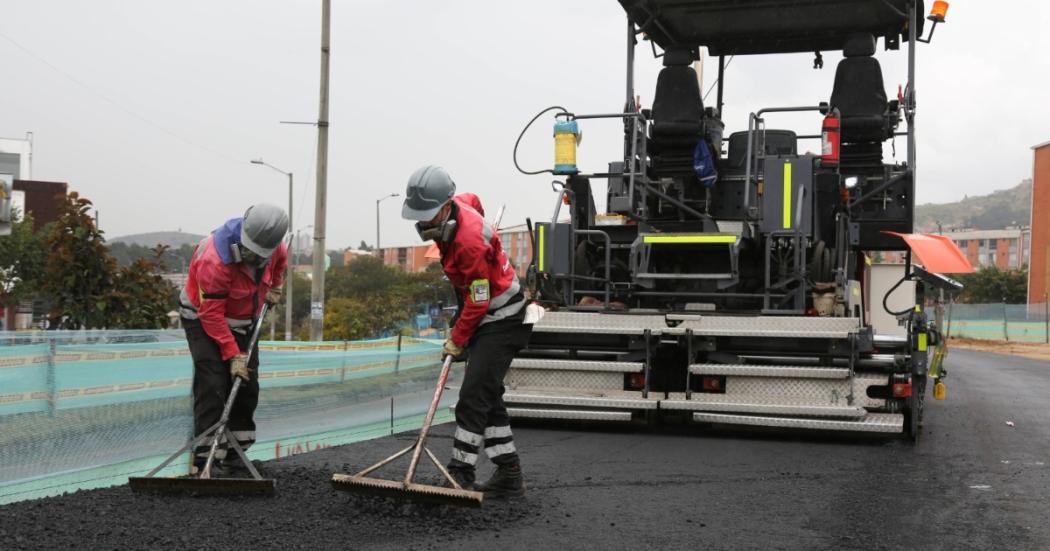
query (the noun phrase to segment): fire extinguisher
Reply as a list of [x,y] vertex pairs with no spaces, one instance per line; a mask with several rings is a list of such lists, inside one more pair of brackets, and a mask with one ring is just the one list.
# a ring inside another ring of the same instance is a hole
[[821,158],[823,166],[838,166],[840,161],[841,131],[841,123],[839,118],[833,111],[824,118],[822,126],[822,154]]

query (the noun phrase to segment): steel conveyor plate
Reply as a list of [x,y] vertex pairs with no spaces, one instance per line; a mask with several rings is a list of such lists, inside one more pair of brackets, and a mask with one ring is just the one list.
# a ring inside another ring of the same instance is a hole
[[841,318],[794,316],[683,316],[684,320],[675,329],[674,333],[683,333],[690,328],[695,336],[732,337],[783,338],[812,338],[845,339],[852,333],[858,333],[861,329],[860,318]]
[[632,421],[632,413],[628,411],[594,410],[582,410],[539,408],[507,408],[508,414],[513,418],[552,419],[589,421],[624,422]]
[[715,375],[761,377],[779,377],[825,379],[843,379],[849,376],[849,368],[796,366],[786,365],[759,365],[737,364],[706,364],[693,364],[689,366],[690,373],[698,375]]
[[718,412],[747,413],[758,414],[856,419],[864,417],[868,412],[863,408],[854,406],[817,405],[804,403],[774,403],[758,401],[703,401],[694,394],[692,400],[684,400],[666,399],[661,401],[660,408],[667,410],[684,410]]
[[509,404],[603,408],[641,410],[656,409],[659,401],[642,398],[640,392],[628,392],[588,393],[572,394],[524,390],[508,391],[502,396],[505,403]]
[[855,421],[803,418],[780,417],[698,412],[693,414],[693,420],[697,422],[739,425],[760,426],[783,428],[889,433],[903,433],[903,414],[869,413],[864,419]]
[[643,335],[647,329],[657,334],[666,327],[664,316],[647,314],[641,315],[605,314],[582,312],[569,312],[555,311],[546,313],[540,321],[534,325],[533,331],[541,333],[608,334],[631,335]]
[[549,370],[562,371],[585,371],[635,373],[641,372],[644,366],[643,362],[624,362],[581,360],[554,359],[515,358],[510,365],[511,369]]

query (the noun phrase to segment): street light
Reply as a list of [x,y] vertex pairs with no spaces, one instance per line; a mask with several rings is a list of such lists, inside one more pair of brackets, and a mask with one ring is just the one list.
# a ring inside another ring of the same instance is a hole
[[[287,284],[286,294],[285,331],[285,341],[291,341],[292,337],[292,296],[293,292],[292,275],[292,266],[290,261],[287,267],[285,280]],[[291,230],[292,226],[293,206],[293,174],[290,172],[286,172],[265,162],[261,159],[255,159],[250,161],[253,164],[265,166],[270,168],[288,177],[288,216],[289,220],[288,231],[288,237],[290,242],[292,235]]]
[[379,207],[381,202],[387,199],[399,196],[399,193],[392,193],[376,200],[376,249],[377,255],[381,254],[379,250],[380,248],[380,212]]

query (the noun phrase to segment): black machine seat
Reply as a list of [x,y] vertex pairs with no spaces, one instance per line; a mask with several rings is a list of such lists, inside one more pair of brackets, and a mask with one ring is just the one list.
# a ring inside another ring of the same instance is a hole
[[652,136],[657,146],[687,145],[691,148],[695,146],[703,131],[703,106],[696,73],[691,66],[671,66],[663,68],[658,77],[652,111]]
[[[764,142],[764,156],[773,156],[797,155],[797,134],[789,130],[770,130],[755,131],[754,136],[753,153],[758,155],[760,144]],[[731,134],[728,140],[728,155],[720,167],[720,172],[728,177],[738,176],[742,178],[745,174],[746,170],[747,140],[748,132],[742,131]],[[758,167],[760,171],[762,167],[760,162]]]
[[843,143],[881,142],[892,137],[897,125],[897,112],[888,105],[881,67],[878,60],[874,58],[876,40],[871,34],[860,33],[850,36],[843,48],[844,58],[838,65],[829,107],[839,109],[842,119],[842,139]]
[[658,76],[651,114],[651,130],[648,148],[652,158],[651,175],[658,178],[668,177],[683,178],[689,182],[694,181],[693,160],[695,148],[704,135],[704,112],[701,93],[695,70],[690,65],[696,53],[686,50],[674,50],[664,53],[664,67]]

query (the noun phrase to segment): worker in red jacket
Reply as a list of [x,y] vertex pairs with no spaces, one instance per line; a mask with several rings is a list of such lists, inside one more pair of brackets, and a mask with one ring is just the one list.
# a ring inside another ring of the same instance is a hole
[[[194,406],[194,432],[199,435],[219,420],[236,376],[244,380],[230,412],[228,427],[240,446],[246,450],[255,440],[254,411],[258,402],[258,349],[253,350],[250,357],[247,352],[251,331],[264,302],[274,305],[280,301],[287,264],[287,249],[283,241],[288,228],[288,216],[281,208],[267,204],[258,204],[249,208],[243,217],[229,220],[198,245],[191,260],[188,277],[180,297],[180,311],[194,365],[192,389]],[[248,471],[236,453],[227,455],[224,444],[216,451],[219,475],[242,476]],[[210,448],[203,445],[194,449],[194,463],[200,470],[205,462]]]
[[480,200],[473,194],[455,195],[455,184],[443,168],[428,166],[416,171],[409,179],[402,217],[414,221],[422,239],[435,241],[441,254],[441,263],[445,274],[455,288],[460,307],[443,348],[443,355],[468,361],[455,412],[457,426],[448,471],[465,488],[474,488],[476,463],[482,450],[497,467],[491,478],[477,488],[489,497],[508,497],[525,495],[525,485],[503,398],[503,381],[514,355],[527,344],[533,326],[524,324],[526,301],[516,274],[504,252],[498,234],[480,213]]

